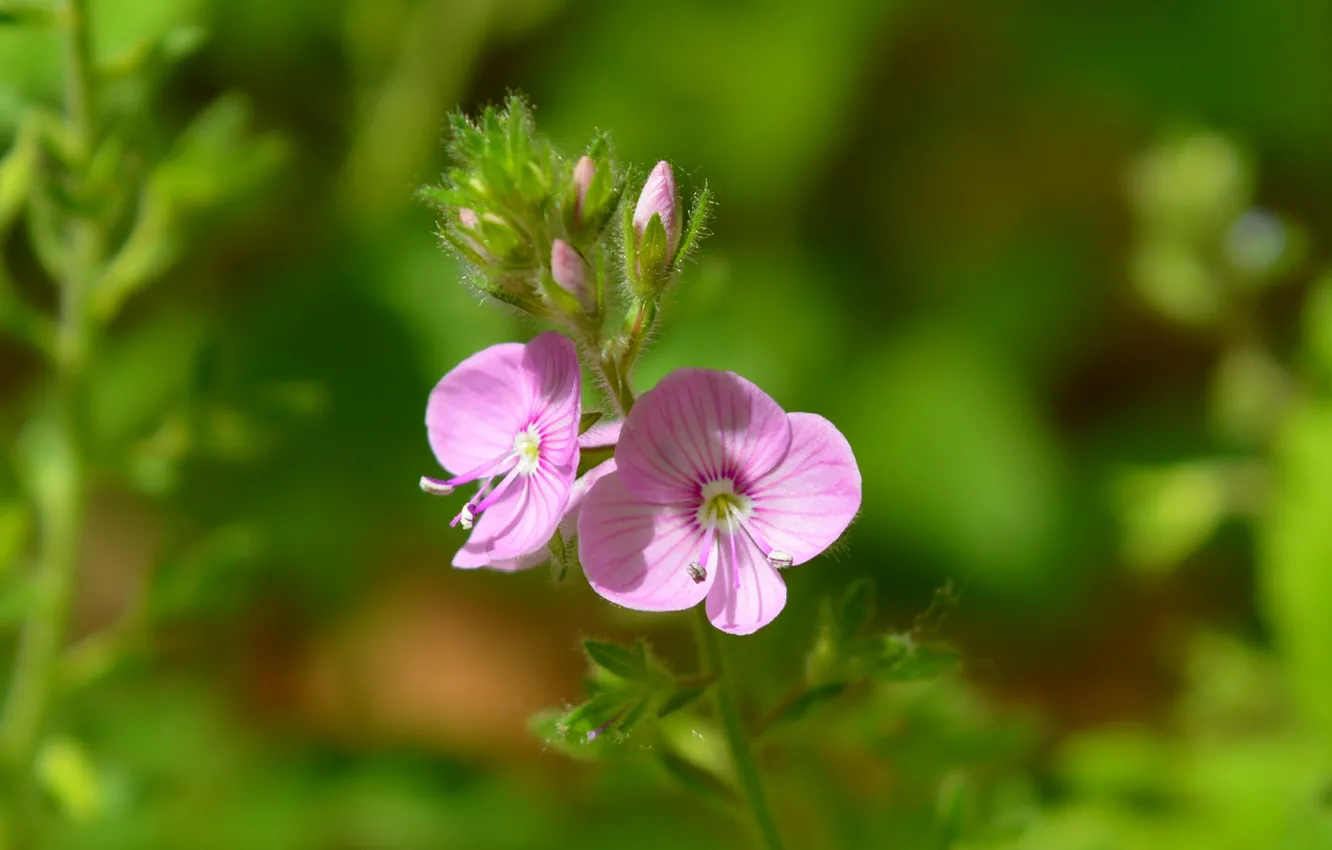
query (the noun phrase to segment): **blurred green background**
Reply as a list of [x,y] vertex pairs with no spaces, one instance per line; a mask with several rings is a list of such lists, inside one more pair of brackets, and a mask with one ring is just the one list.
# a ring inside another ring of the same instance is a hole
[[[166,279],[132,303],[105,337],[89,378],[92,490],[69,653],[79,687],[53,712],[39,763],[51,815],[43,848],[360,849],[743,846],[748,832],[724,806],[671,777],[631,735],[612,759],[576,761],[543,745],[526,718],[580,697],[578,637],[647,635],[663,656],[690,664],[687,622],[614,610],[573,578],[452,571],[452,507],[420,495],[415,479],[436,469],[421,427],[426,396],[437,377],[480,347],[535,332],[465,290],[414,191],[443,171],[445,115],[525,92],[542,130],[572,154],[603,128],[624,162],[672,161],[686,192],[708,180],[720,204],[700,261],[687,270],[637,378],[640,389],[681,364],[732,369],[759,383],[787,409],[820,411],[847,433],[865,476],[864,509],[846,554],[791,571],[788,611],[755,637],[724,642],[742,660],[752,712],[775,701],[801,669],[821,598],[866,575],[880,585],[880,624],[952,641],[963,653],[961,676],[853,694],[766,738],[761,757],[791,847],[1292,850],[1332,846],[1332,280],[1319,281],[1332,214],[1332,6],[1323,0],[934,3],[917,0],[627,3],[542,0],[92,0],[95,55],[109,64],[146,44],[179,57],[143,80],[107,84],[108,108],[178,172],[169,188],[189,239],[165,261]],[[60,105],[59,38],[38,27],[0,25],[0,143],[9,146],[29,104]],[[43,363],[16,344],[0,340],[0,445],[13,445],[47,379]],[[33,541],[15,462],[0,474],[0,571],[16,574]],[[2,245],[15,280],[40,305],[54,300],[21,226]],[[675,730],[706,765],[721,743],[702,717]],[[2,659],[11,657],[17,603],[0,606]]]

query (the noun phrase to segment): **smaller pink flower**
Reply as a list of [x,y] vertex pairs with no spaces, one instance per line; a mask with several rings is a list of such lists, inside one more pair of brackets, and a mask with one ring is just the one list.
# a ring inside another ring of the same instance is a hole
[[575,222],[581,224],[588,192],[596,171],[595,163],[589,156],[583,156],[577,161],[572,174],[576,194],[575,213]]
[[706,600],[706,613],[717,629],[747,635],[773,620],[786,604],[786,585],[777,570],[811,560],[840,536],[860,508],[862,479],[849,444],[830,422],[812,413],[786,413],[758,387],[734,373],[680,368],[639,399],[624,424],[615,453],[616,472],[603,477],[591,488],[578,521],[580,559],[592,587],[609,601],[641,611],[683,610]]
[[667,242],[666,261],[668,265],[673,259],[681,239],[683,215],[679,195],[670,165],[664,160],[656,165],[646,181],[634,210],[633,226],[639,241],[654,215],[660,217],[665,231]]
[[580,254],[575,249],[562,239],[554,239],[552,247],[551,266],[552,276],[557,284],[576,298],[582,307],[590,313],[596,309],[596,298],[588,282],[589,271],[586,263]]
[[574,342],[555,332],[543,332],[527,344],[508,343],[492,346],[466,359],[436,383],[425,411],[429,443],[439,463],[455,476],[446,480],[422,478],[422,489],[442,496],[471,481],[482,481],[479,490],[451,522],[472,529],[472,535],[452,560],[455,567],[477,567],[526,555],[545,545],[562,519],[572,491],[579,457],[578,428],[581,411],[581,373]]

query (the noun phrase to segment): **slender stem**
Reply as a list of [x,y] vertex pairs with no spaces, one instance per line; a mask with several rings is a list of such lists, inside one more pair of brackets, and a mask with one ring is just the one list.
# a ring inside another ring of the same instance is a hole
[[[39,600],[25,622],[0,726],[0,749],[14,771],[25,797],[31,784],[30,762],[40,740],[54,685],[74,585],[83,516],[85,475],[80,426],[83,376],[91,339],[86,303],[103,260],[104,238],[99,221],[78,214],[70,220],[66,234],[68,249],[66,266],[60,281],[60,301],[55,343],[55,404],[50,443],[41,459],[40,483],[35,487],[35,505],[40,528],[38,559],[35,576]],[[69,176],[69,190],[78,197],[83,190],[83,169],[96,142],[90,46],[87,19],[87,0],[66,0],[62,10],[65,30],[66,86],[66,125],[77,147],[78,159]]]
[[782,841],[766,799],[757,766],[740,713],[734,679],[727,675],[718,633],[708,620],[703,606],[697,606],[695,623],[697,640],[704,674],[713,674],[718,680],[714,692],[715,703],[735,768],[747,803],[752,812],[764,846],[770,850],[781,850]]

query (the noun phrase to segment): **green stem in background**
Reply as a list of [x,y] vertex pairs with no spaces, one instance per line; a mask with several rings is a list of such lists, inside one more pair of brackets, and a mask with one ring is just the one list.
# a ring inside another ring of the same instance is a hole
[[[40,536],[35,578],[39,600],[25,622],[4,710],[0,718],[0,748],[15,774],[24,798],[30,793],[32,777],[31,761],[40,740],[53,689],[74,587],[83,516],[85,477],[81,432],[84,369],[91,340],[87,301],[102,266],[105,239],[99,221],[76,213],[67,227],[67,261],[60,281],[59,315],[55,343],[55,394],[50,445],[42,460],[51,466],[35,494]],[[66,70],[65,122],[78,152],[67,187],[74,197],[83,197],[83,172],[96,143],[96,133],[87,0],[65,0],[60,18],[64,29]]]
[[703,674],[716,676],[717,684],[714,690],[715,704],[739,782],[748,805],[752,812],[764,846],[770,850],[781,850],[782,841],[766,799],[758,770],[740,713],[734,678],[728,675],[722,655],[719,634],[707,618],[704,606],[695,606],[696,639],[698,643]]

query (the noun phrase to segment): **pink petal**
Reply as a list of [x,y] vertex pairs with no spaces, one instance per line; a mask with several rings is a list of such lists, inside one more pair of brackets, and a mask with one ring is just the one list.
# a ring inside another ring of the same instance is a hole
[[[453,566],[465,568],[486,567],[500,571],[515,572],[540,566],[551,558],[548,538],[532,551],[516,557],[493,560],[486,554],[484,545],[464,545],[455,558]],[[611,459],[596,466],[575,481],[558,527],[566,542],[571,541],[577,533],[577,520],[586,497],[592,486],[603,477],[615,471],[615,461]]]
[[656,505],[641,500],[626,489],[618,473],[602,477],[590,490],[578,522],[579,555],[586,575],[593,589],[606,599],[625,607],[647,611],[670,611],[688,609],[704,599],[714,578],[712,569],[702,582],[696,582],[689,576],[688,565],[699,556],[703,540],[692,509]]
[[626,488],[646,501],[667,504],[696,500],[702,483],[721,478],[756,479],[779,464],[790,443],[790,426],[783,410],[757,386],[734,373],[683,367],[672,372],[639,399],[626,420],[615,454]]
[[619,439],[624,422],[620,420],[600,420],[577,438],[582,449],[606,448],[615,446]]
[[441,466],[455,475],[459,475],[512,452],[514,437],[527,425],[529,388],[524,363],[526,346],[515,343],[504,343],[487,348],[468,358],[444,376],[432,390],[427,406],[426,421],[430,446]]
[[581,396],[581,371],[576,347],[572,340],[554,331],[547,331],[539,334],[525,346],[523,363],[532,395],[531,399],[533,418],[540,421],[553,412],[562,418],[567,417],[572,409],[575,436]]
[[795,565],[817,556],[843,533],[858,511],[861,503],[861,476],[850,446],[844,436],[825,418],[812,413],[791,413],[789,417],[792,437],[789,450],[781,463],[746,488],[753,502],[754,513],[750,520],[755,530],[770,546],[792,556]]
[[719,630],[738,635],[750,634],[773,620],[785,606],[787,595],[786,585],[781,577],[755,545],[742,534],[719,538],[720,566],[719,574],[706,598],[706,611],[709,619]]

